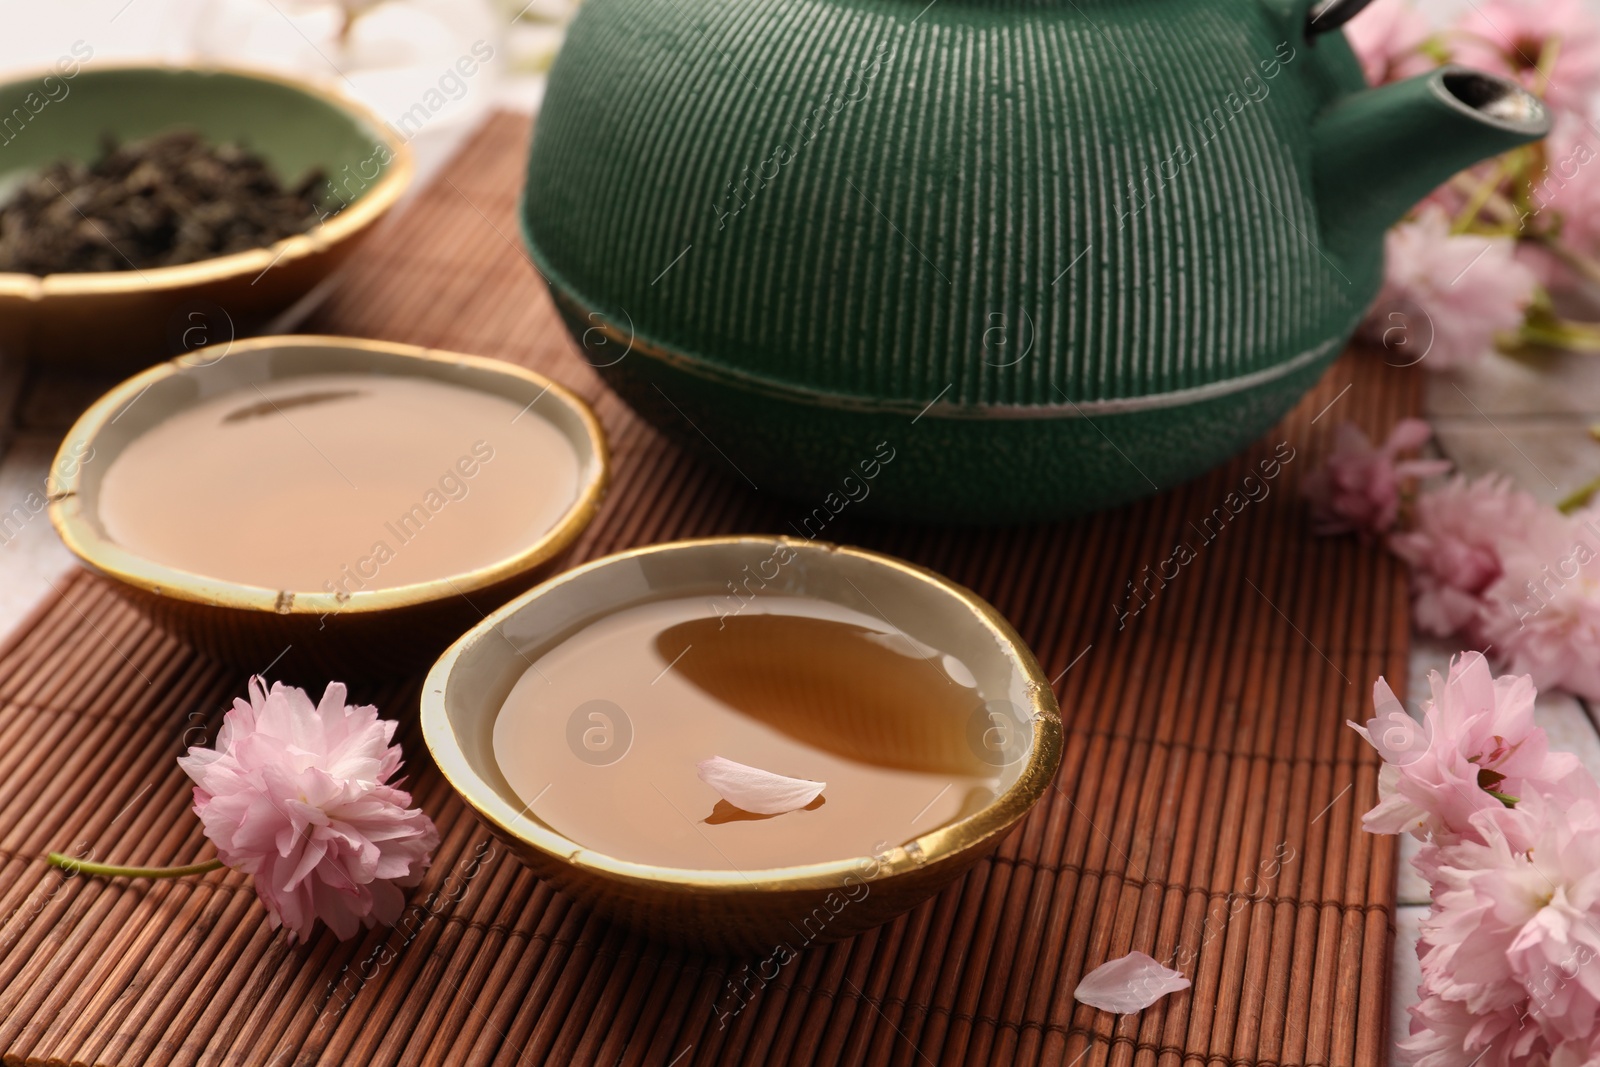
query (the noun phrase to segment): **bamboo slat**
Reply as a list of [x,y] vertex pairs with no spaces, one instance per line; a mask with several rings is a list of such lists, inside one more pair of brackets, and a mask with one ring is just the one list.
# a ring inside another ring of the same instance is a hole
[[[1000,530],[949,530],[839,518],[827,535],[923,562],[978,590],[1013,621],[1054,678],[1068,732],[1057,786],[991,859],[909,916],[846,943],[807,949],[728,1018],[718,1012],[747,963],[660,945],[610,924],[532,877],[486,835],[428,762],[415,726],[416,679],[351,694],[401,720],[410,785],[443,834],[435,865],[412,900],[455,886],[410,926],[290,948],[271,930],[244,877],[228,873],[150,885],[67,877],[43,864],[44,850],[79,848],[113,860],[182,863],[210,856],[173,757],[214,729],[245,678],[171,640],[89,574],[74,574],[0,647],[0,1049],[7,1064],[724,1064],[1309,1065],[1377,1067],[1385,1061],[1395,862],[1393,842],[1362,833],[1358,816],[1376,797],[1375,757],[1342,724],[1363,713],[1376,674],[1403,686],[1409,644],[1404,574],[1379,548],[1309,536],[1296,490],[1347,417],[1373,433],[1418,408],[1418,376],[1353,352],[1261,443],[1221,470],[1134,506],[1071,523]],[[307,330],[391,339],[506,358],[554,376],[592,401],[614,443],[616,483],[600,517],[572,549],[570,564],[633,545],[686,536],[783,529],[806,506],[754,493],[731,468],[683,453],[633,416],[575,354],[514,235],[526,120],[497,115],[418,199],[358,253]],[[1073,1001],[1075,983],[1098,963],[1138,948],[1186,971],[1194,985],[1137,1016],[1111,1017]],[[1280,445],[1295,450],[1269,491],[1210,539],[1196,525]],[[1197,557],[1125,621],[1111,607],[1185,540]]]

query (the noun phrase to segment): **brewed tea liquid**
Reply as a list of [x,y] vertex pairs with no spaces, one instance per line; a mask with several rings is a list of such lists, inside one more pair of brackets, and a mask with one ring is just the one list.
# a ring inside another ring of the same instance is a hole
[[110,465],[101,484],[98,513],[109,538],[139,555],[190,573],[278,590],[352,593],[444,578],[515,556],[552,529],[579,491],[579,460],[572,446],[555,426],[509,400],[445,383],[413,378],[339,374],[290,378],[218,395],[168,419],[129,444]]
[[[757,598],[737,614],[719,618],[708,598],[669,599],[638,605],[591,623],[539,656],[511,690],[494,725],[494,752],[507,783],[536,819],[579,844],[620,859],[674,868],[754,870],[873,855],[976,811],[994,797],[1000,776],[973,745],[973,722],[984,703],[966,666],[874,617],[820,600],[774,596]],[[809,808],[762,817],[736,810],[697,777],[695,764],[715,755],[778,774],[827,782],[821,798]]]

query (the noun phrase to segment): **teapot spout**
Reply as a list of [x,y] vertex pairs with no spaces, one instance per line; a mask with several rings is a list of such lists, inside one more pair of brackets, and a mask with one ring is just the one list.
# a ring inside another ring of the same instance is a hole
[[1470,165],[1548,135],[1551,124],[1549,112],[1538,98],[1511,80],[1455,66],[1447,66],[1424,75],[1351,95],[1336,102],[1316,121],[1313,140],[1313,175],[1324,240],[1336,253],[1358,257],[1381,241],[1382,233],[1439,184]]

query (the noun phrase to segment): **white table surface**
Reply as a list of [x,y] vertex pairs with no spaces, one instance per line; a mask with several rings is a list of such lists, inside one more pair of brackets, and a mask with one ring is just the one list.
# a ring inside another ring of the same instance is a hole
[[[1600,445],[1586,433],[1589,425],[1600,420],[1600,356],[1560,355],[1533,367],[1496,356],[1472,371],[1430,376],[1425,412],[1434,423],[1443,452],[1469,475],[1500,469],[1541,499],[1553,501],[1600,475]],[[116,380],[44,374],[0,362],[0,514],[35,490],[42,495],[47,470],[61,438],[81,410]],[[75,565],[41,513],[0,548],[0,633],[8,630]],[[1427,887],[1410,870],[1411,838],[1404,838],[1399,883],[1392,1028],[1397,1035],[1408,1031],[1407,1011],[1419,979],[1414,947],[1420,918],[1426,913]],[[1538,720],[1550,733],[1553,747],[1578,753],[1592,772],[1600,776],[1600,713],[1571,697],[1554,693],[1539,699]],[[1428,692],[1427,671],[1444,668],[1457,648],[1418,638],[1411,658],[1410,705]],[[444,162],[469,130],[417,147],[424,176]],[[285,321],[277,332],[292,332],[294,323]]]

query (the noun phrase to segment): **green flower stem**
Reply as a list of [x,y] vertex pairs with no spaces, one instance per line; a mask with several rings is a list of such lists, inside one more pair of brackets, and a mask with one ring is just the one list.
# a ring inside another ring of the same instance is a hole
[[1552,318],[1544,321],[1529,321],[1514,336],[1515,343],[1582,352],[1600,352],[1600,325]]
[[1600,491],[1600,478],[1596,478],[1581,486],[1560,501],[1557,505],[1557,509],[1564,514],[1571,514],[1587,506],[1596,493]]
[[1535,91],[1542,100],[1547,95],[1550,81],[1561,51],[1562,39],[1561,35],[1551,35],[1546,40],[1535,68],[1539,76]]
[[149,878],[173,878],[201,874],[219,869],[224,866],[220,858],[189,865],[172,867],[139,867],[111,865],[76,859],[57,852],[47,854],[47,863],[72,873],[80,873],[108,877]]
[[[1481,233],[1486,228],[1492,233],[1505,233],[1514,234],[1521,217],[1514,204],[1492,183],[1480,182],[1468,171],[1451,178],[1450,185],[1464,197],[1476,205],[1476,213],[1471,216],[1464,214],[1452,224],[1452,233],[1474,232]],[[1487,216],[1486,220],[1477,217]],[[1477,219],[1477,226],[1472,225]]]
[[1451,230],[1453,234],[1465,234],[1495,194],[1504,174],[1505,168],[1503,161],[1496,161],[1493,171],[1481,180],[1466,172],[1459,176],[1456,185],[1467,193],[1466,204],[1452,224]]

